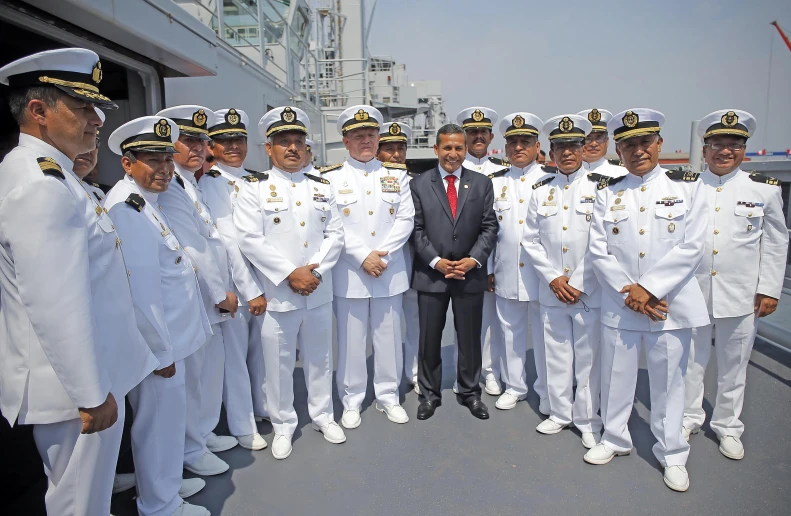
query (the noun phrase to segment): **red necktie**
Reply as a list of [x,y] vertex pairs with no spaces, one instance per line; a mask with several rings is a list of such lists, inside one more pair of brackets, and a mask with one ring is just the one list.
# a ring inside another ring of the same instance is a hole
[[448,182],[447,193],[448,200],[451,210],[454,220],[456,216],[457,200],[457,191],[454,184],[456,179],[454,175],[450,174],[445,176],[445,178]]

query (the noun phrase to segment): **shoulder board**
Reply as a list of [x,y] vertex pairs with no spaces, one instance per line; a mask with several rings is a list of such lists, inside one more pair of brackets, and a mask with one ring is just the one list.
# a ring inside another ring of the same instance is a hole
[[344,164],[344,162],[340,163],[323,167],[320,168],[319,171],[322,174],[341,168]]
[[421,174],[420,173],[408,170],[406,174],[413,178],[417,177]]
[[667,177],[672,180],[688,182],[694,182],[698,180],[700,173],[689,172],[685,172],[680,170],[674,170],[666,172]]
[[763,175],[759,173],[755,172],[750,172],[749,177],[753,182],[763,183],[774,186],[781,186],[781,181],[775,178]]
[[489,178],[491,179],[505,175],[508,171],[510,169],[503,169],[488,175]]
[[215,169],[211,169],[204,173],[204,175],[215,178],[219,177],[221,175],[219,171]]
[[[268,173],[260,172],[253,172],[248,175],[242,176],[242,179],[248,182],[257,182],[266,180],[270,177]],[[247,168],[246,170],[250,171]]]
[[89,182],[89,184],[95,188],[100,189],[101,189],[101,185],[97,183],[93,182]]
[[618,159],[610,159],[608,160],[607,160],[609,164],[617,166],[623,166],[622,162]]
[[557,168],[552,166],[546,165],[542,165],[542,167],[541,167],[544,172],[549,173],[556,174],[558,170]]
[[258,173],[257,171],[250,169],[245,168],[244,170],[250,174],[254,174]]
[[610,176],[596,173],[588,173],[587,176],[588,180],[598,183],[596,188],[600,190],[607,187],[607,186],[616,184],[622,180],[626,176],[614,177]]
[[489,157],[488,160],[494,164],[507,167],[510,166],[510,162],[506,159],[502,159],[493,157]]
[[143,212],[142,211],[146,203],[144,199],[141,195],[137,194],[130,194],[124,202],[129,205],[135,209],[139,212]]
[[99,193],[93,192],[92,192],[94,196],[100,202],[104,201],[103,200],[103,197],[98,194]]
[[544,185],[548,184],[554,180],[556,176],[549,176],[540,181],[536,183],[532,186],[532,189],[535,190],[539,188]]
[[46,175],[57,177],[61,179],[65,179],[65,175],[63,174],[62,169],[58,163],[52,158],[46,157],[42,157],[40,158],[36,158],[42,172]]
[[185,186],[184,182],[181,176],[177,174],[174,174],[174,177],[177,183],[178,183],[184,190]]
[[406,164],[402,164],[390,162],[383,162],[382,165],[386,168],[390,169],[394,169],[407,170]]
[[310,174],[305,173],[307,174],[304,174],[306,178],[325,184],[330,184],[330,181],[324,178]]

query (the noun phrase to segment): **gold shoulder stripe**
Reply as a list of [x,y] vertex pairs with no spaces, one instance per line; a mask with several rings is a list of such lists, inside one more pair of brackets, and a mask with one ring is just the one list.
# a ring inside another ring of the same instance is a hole
[[65,179],[62,169],[58,163],[52,158],[48,157],[36,158],[41,170],[45,175],[49,175],[57,177],[61,179]]
[[319,171],[322,174],[341,168],[344,164],[344,162],[340,163],[323,167],[320,168]]

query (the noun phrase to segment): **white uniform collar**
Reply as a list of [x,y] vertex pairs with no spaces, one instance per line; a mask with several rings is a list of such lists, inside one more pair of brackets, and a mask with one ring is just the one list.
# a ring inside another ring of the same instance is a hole
[[56,160],[61,166],[71,172],[73,168],[73,161],[53,146],[34,136],[20,132],[19,139],[19,146],[32,149],[42,154],[42,157],[50,157]]
[[488,155],[485,155],[481,158],[477,158],[472,155],[468,152],[467,153],[465,158],[465,162],[469,162],[476,166],[479,166],[484,164],[489,159]]
[[231,175],[236,178],[240,178],[246,174],[246,170],[242,167],[232,167],[224,164],[216,160],[216,167],[221,171]]
[[587,172],[582,165],[578,170],[568,175],[564,174],[558,169],[558,171],[556,174],[560,182],[572,183],[578,179],[582,177],[587,175]]
[[720,184],[723,184],[733,179],[741,172],[741,168],[739,167],[730,173],[722,176],[717,176],[719,175],[713,173],[707,165],[704,174],[709,175],[712,180]]
[[587,166],[588,170],[594,170],[608,163],[606,159],[606,156],[603,156],[603,157],[599,159],[592,162],[582,162]]
[[181,166],[174,162],[175,172],[188,181],[195,187],[197,187],[197,183],[194,173],[187,170],[181,167]]
[[362,162],[355,159],[350,156],[347,160],[347,163],[352,167],[358,170],[366,172],[372,172],[382,167],[381,163],[378,159],[374,158],[367,162]]
[[158,206],[158,193],[150,192],[141,187],[130,175],[124,175],[124,181],[127,181],[130,189],[137,193],[141,195],[147,203],[153,206]]
[[626,178],[632,181],[638,183],[646,183],[658,177],[664,170],[658,163],[653,170],[646,174],[642,176],[637,176],[629,172]]
[[303,169],[297,172],[291,173],[282,170],[276,167],[272,167],[269,172],[273,176],[280,179],[291,182],[295,182],[303,178],[305,173],[306,169]]
[[527,175],[535,170],[540,166],[537,161],[534,160],[525,167],[524,168],[520,168],[512,164],[510,168],[514,171],[519,175]]

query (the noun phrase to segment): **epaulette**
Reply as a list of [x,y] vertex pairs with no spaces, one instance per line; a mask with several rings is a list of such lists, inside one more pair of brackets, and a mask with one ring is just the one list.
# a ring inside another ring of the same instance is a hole
[[61,179],[65,179],[65,175],[63,174],[62,169],[58,163],[52,158],[48,157],[43,157],[39,158],[36,158],[42,172],[46,175],[57,177]]
[[555,167],[548,165],[542,165],[542,169],[545,173],[549,173],[556,174],[558,170],[557,167]]
[[345,164],[343,163],[344,162],[333,165],[326,166],[319,169],[320,174],[323,174],[340,168]]
[[218,170],[214,169],[210,169],[204,173],[204,175],[215,178],[219,177],[221,174]]
[[417,177],[421,174],[420,173],[409,170],[407,171],[407,175],[408,175],[413,178]]
[[504,169],[490,174],[487,176],[491,179],[505,175],[509,170],[510,169]]
[[597,189],[600,190],[605,188],[610,185],[616,184],[622,180],[625,176],[614,177],[606,175],[595,173],[588,173],[587,177],[589,180],[597,183]]
[[749,173],[749,177],[752,181],[769,185],[776,186],[781,186],[781,181],[775,178],[763,175],[754,171]]
[[502,159],[493,157],[489,157],[488,160],[493,163],[497,165],[503,166],[507,166]]
[[142,211],[146,203],[146,202],[142,196],[138,194],[130,194],[124,202],[129,205],[135,209],[139,212],[143,212]]
[[103,199],[98,193],[94,192],[92,192],[93,194],[100,203],[101,201],[102,203]]
[[540,181],[536,183],[532,186],[532,189],[535,190],[539,188],[544,185],[548,184],[554,180],[556,176],[549,176]]
[[179,174],[174,174],[174,177],[177,183],[184,189],[185,189],[185,185],[183,180]]
[[89,182],[89,184],[95,188],[100,189],[101,189],[101,185],[97,183],[93,182]]
[[258,173],[257,171],[250,169],[245,168],[244,170],[250,174],[254,174]]
[[269,178],[269,174],[264,172],[253,172],[248,175],[242,176],[242,179],[248,182],[257,182],[266,180]]
[[607,160],[609,164],[617,166],[623,166],[621,160],[617,159],[609,159]]
[[694,182],[698,180],[700,176],[700,173],[690,172],[685,172],[681,170],[672,170],[666,172],[667,177],[672,180],[688,182]]
[[382,164],[384,168],[392,169],[407,170],[407,168],[405,164],[396,163],[390,162],[383,162]]
[[331,184],[329,180],[321,177],[305,173],[307,174],[304,174],[306,178],[319,182],[323,184]]

